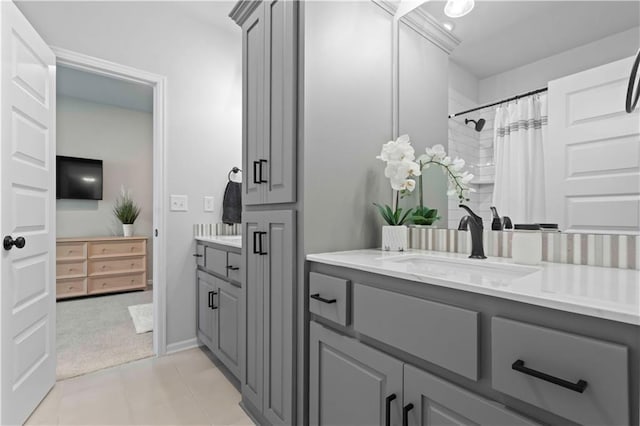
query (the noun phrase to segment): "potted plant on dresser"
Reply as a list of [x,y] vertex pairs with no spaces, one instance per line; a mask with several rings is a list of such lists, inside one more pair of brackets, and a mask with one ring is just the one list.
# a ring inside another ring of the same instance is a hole
[[135,204],[128,190],[127,191],[123,186],[120,197],[116,201],[114,208],[114,214],[118,220],[122,223],[123,229],[123,237],[133,237],[133,226],[135,221],[139,215],[141,210],[139,206]]

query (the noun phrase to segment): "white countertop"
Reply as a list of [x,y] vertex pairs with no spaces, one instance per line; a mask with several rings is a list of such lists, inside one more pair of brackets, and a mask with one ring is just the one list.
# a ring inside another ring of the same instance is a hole
[[[631,324],[640,325],[640,271],[635,270],[543,262],[540,266],[515,265],[509,258],[490,257],[484,260],[469,260],[466,254],[416,250],[409,250],[405,252],[389,252],[375,249],[306,255],[308,261],[350,268],[383,275],[487,295],[579,314]],[[425,272],[425,268],[419,268],[410,260],[418,254],[427,255],[447,261],[461,261],[468,265],[482,264],[486,262],[486,266],[501,264],[515,271],[532,271],[528,275],[508,278],[494,278],[489,271],[486,275],[476,272],[472,273],[462,268],[456,269],[454,265],[443,274],[444,267],[430,274]]]
[[238,248],[242,248],[242,235],[230,235],[228,236],[217,236],[199,237],[195,237],[196,241],[209,242],[214,243],[231,247]]

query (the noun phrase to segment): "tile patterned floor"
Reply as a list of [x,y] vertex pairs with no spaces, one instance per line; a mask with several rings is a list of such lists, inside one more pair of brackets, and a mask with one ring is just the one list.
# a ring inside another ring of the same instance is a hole
[[201,349],[192,349],[164,357],[147,359],[58,382],[28,420],[26,425],[231,425],[236,426],[254,424],[238,404],[241,398],[239,393]]

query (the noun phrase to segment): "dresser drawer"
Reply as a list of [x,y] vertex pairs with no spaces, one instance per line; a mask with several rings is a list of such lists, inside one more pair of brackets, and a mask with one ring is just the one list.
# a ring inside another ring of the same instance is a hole
[[353,324],[356,331],[473,380],[478,380],[478,326],[479,316],[477,312],[380,289],[356,283],[354,287],[353,304]]
[[82,259],[86,257],[86,242],[58,242],[56,245],[56,260],[73,260]]
[[215,273],[225,276],[227,275],[227,252],[222,250],[217,249],[210,247],[205,247],[205,268]]
[[122,241],[112,241],[90,242],[88,248],[88,254],[89,258],[103,258],[133,255],[144,255],[146,251],[146,240],[138,240],[130,241],[124,240]]
[[[628,350],[625,346],[501,318],[493,317],[491,326],[492,340],[492,385],[494,389],[581,424],[600,425],[618,425],[629,424]],[[538,372],[545,373],[547,379],[559,378],[561,383],[552,383],[535,376]],[[581,380],[585,382],[583,392],[566,388],[572,384],[578,384]]]
[[56,263],[56,278],[75,278],[82,277],[86,276],[86,261],[83,260],[79,261],[60,261]]
[[349,281],[347,280],[326,275],[319,273],[311,272],[309,275],[309,311],[327,319],[346,326],[350,323],[349,312]]
[[144,288],[146,286],[145,279],[145,273],[137,273],[131,274],[116,276],[89,277],[88,282],[88,293],[93,294],[123,290]]
[[241,277],[240,273],[241,263],[241,254],[228,252],[227,259],[227,277],[231,280],[238,282],[240,282]]
[[146,266],[145,263],[147,259],[143,256],[139,256],[137,257],[123,258],[96,260],[89,260],[88,272],[89,276],[119,273],[136,272],[144,271]]
[[87,282],[85,278],[78,278],[76,279],[72,279],[56,280],[56,298],[59,299],[78,296],[87,295]]

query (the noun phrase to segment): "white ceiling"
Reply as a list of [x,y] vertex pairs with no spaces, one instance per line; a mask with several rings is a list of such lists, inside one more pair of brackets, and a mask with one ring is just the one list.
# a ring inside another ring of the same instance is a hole
[[451,54],[451,59],[468,70],[480,79],[530,63],[640,25],[640,1],[635,0],[631,1],[538,1],[516,0],[504,1],[476,0],[476,6],[468,15],[456,19],[448,18],[443,11],[445,2],[441,0],[432,0],[420,7],[440,22],[452,22],[455,26],[452,32],[462,42]]
[[87,101],[147,112],[152,112],[153,106],[153,89],[149,86],[124,81],[61,66],[57,66],[57,94],[81,99]]

